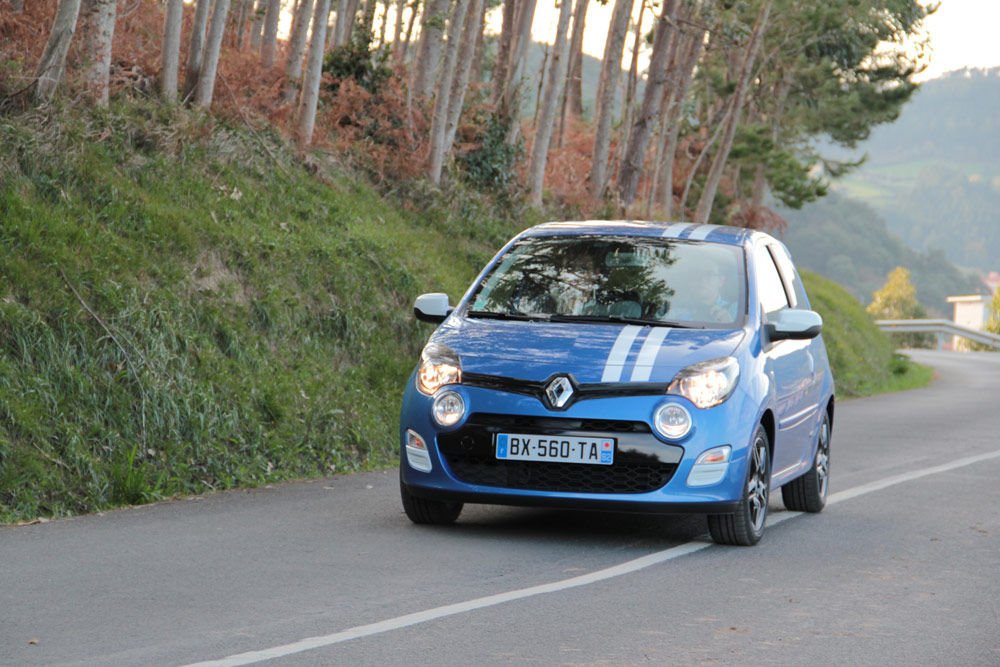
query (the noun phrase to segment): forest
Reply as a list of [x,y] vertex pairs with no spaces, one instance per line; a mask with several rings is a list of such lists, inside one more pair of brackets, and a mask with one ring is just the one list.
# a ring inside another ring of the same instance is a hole
[[[854,166],[819,154],[816,140],[853,148],[878,125],[894,120],[918,86],[913,80],[924,64],[918,44],[928,7],[917,0],[835,0],[818,4],[784,0],[615,0],[606,34],[593,107],[585,114],[582,67],[588,0],[566,0],[559,5],[539,72],[527,69],[534,26],[556,14],[534,0],[513,0],[494,6],[483,0],[196,0],[130,0],[3,0],[0,18],[3,106],[17,111],[49,104],[57,97],[104,107],[112,96],[155,96],[164,103],[206,108],[251,125],[275,127],[303,150],[329,146],[351,156],[378,181],[460,178],[494,194],[523,196],[533,205],[573,206],[579,213],[690,219],[765,228],[781,227],[782,219],[765,205],[765,193],[793,209],[826,193],[829,180]],[[278,39],[282,16],[291,19],[286,39]],[[525,107],[533,87],[535,109]]]

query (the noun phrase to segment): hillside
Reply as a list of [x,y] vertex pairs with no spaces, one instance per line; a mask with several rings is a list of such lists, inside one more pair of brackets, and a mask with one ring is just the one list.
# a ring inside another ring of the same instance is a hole
[[911,271],[918,298],[933,315],[950,316],[950,308],[945,299],[949,295],[975,293],[983,289],[978,278],[960,272],[940,251],[923,253],[913,250],[887,228],[886,223],[871,206],[833,191],[827,196],[799,210],[779,209],[780,213],[789,223],[782,236],[799,265],[841,284],[862,303],[869,303],[873,292],[884,284],[888,272],[898,266],[904,266]]
[[876,128],[869,140],[860,148],[868,155],[867,163],[836,186],[841,192],[870,205],[907,244],[920,251],[942,250],[951,262],[984,272],[1000,269],[1000,115],[1000,69],[963,71],[926,82],[894,123]]
[[[322,153],[303,161],[274,135],[242,130],[203,115],[129,102],[106,111],[67,110],[5,117],[2,133],[12,159],[0,165],[0,505],[0,521],[64,515],[194,493],[395,464],[400,392],[430,328],[412,318],[412,298],[423,291],[446,291],[456,298],[501,242],[534,220],[508,203],[499,215],[482,198],[467,191],[434,192],[417,183],[397,184],[393,194],[384,195]],[[861,313],[859,305],[837,288],[823,286],[843,296],[825,301],[818,291],[813,298],[826,320],[842,396],[893,387],[890,345],[862,314],[839,313],[844,306]],[[870,338],[861,344],[837,340],[861,330]]]

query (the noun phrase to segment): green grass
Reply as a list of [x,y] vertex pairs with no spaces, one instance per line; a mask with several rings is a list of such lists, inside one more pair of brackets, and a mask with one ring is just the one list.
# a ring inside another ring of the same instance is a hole
[[895,352],[890,338],[878,329],[862,304],[843,288],[833,282],[814,273],[802,272],[802,276],[812,307],[824,318],[823,337],[833,371],[838,397],[865,396],[881,392],[896,391],[926,386],[932,378],[933,370],[910,361],[908,357]]
[[[421,292],[445,291],[457,300],[480,267],[512,233],[540,220],[515,209],[497,215],[486,198],[459,190],[441,193],[419,182],[398,184],[394,196],[383,196],[352,174],[321,162],[307,170],[276,137],[232,128],[194,114],[131,103],[100,112],[60,111],[0,119],[0,138],[7,158],[0,165],[0,522],[73,514],[213,490],[393,465],[397,456],[398,411],[403,386],[430,328],[412,318],[412,299]],[[891,348],[848,294],[811,276],[809,289],[827,322],[826,337],[841,394],[862,394],[889,388]]]
[[[322,181],[288,158],[276,167],[271,154],[289,155],[278,142],[234,130],[184,115],[163,120],[155,109],[118,109],[85,117],[25,118],[0,122],[0,135],[15,160],[5,165],[0,190],[0,521],[64,515],[203,491],[390,465],[396,458],[396,425],[402,386],[430,328],[415,321],[410,310],[416,293],[443,290],[457,298],[499,243],[516,231],[514,222],[493,218],[473,195],[443,205],[446,198],[426,192],[420,210],[402,210],[347,173],[328,172]],[[186,122],[180,142],[170,135]],[[122,128],[102,140],[105,127]]]

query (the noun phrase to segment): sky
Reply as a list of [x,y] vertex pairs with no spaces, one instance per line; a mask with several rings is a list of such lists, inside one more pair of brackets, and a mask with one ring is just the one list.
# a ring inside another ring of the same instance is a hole
[[936,13],[925,21],[925,26],[931,37],[932,55],[930,65],[920,78],[925,79],[934,78],[952,70],[968,67],[1000,67],[1000,40],[996,31],[1000,21],[1000,0],[942,0]]

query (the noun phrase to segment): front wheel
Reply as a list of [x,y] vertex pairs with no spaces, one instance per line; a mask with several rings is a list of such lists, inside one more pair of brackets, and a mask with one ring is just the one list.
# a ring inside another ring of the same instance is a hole
[[734,514],[708,515],[708,524],[710,535],[716,543],[729,545],[748,546],[755,545],[763,536],[768,506],[770,479],[769,440],[766,431],[761,424],[755,432],[750,452],[744,493],[738,510]]
[[463,509],[463,503],[457,502],[449,502],[422,498],[415,496],[408,491],[400,480],[400,491],[403,508],[409,519],[415,524],[448,525],[455,522]]
[[807,473],[786,484],[782,488],[782,496],[784,504],[788,510],[813,513],[818,513],[825,507],[828,493],[831,429],[828,415],[824,414],[818,433],[816,452],[812,466]]

